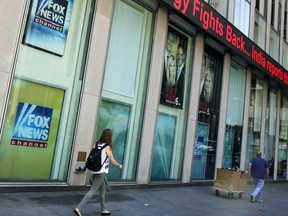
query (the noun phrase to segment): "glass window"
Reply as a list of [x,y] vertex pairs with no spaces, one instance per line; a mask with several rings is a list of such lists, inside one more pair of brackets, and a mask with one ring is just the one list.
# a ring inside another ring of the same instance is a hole
[[[179,155],[177,159],[178,163],[181,158],[183,151],[183,146],[177,149],[177,145],[175,149],[173,148],[175,140],[176,116],[172,116],[164,114],[159,113],[157,121],[157,134],[155,138],[155,143],[153,157],[153,163],[151,176],[151,180],[166,180],[173,179],[172,174],[174,170],[171,169],[173,160],[172,161],[173,155]],[[175,180],[179,179],[181,173],[181,169],[178,169],[178,171],[175,176],[177,176]]]
[[287,41],[287,34],[288,30],[287,25],[287,5],[288,7],[287,1],[285,1],[284,14],[284,36],[283,36],[285,41]]
[[283,50],[282,48],[283,52],[282,50],[283,54],[282,61],[282,65],[287,71],[288,67],[288,60],[287,62],[288,56],[288,44],[287,42],[283,42]]
[[168,30],[166,46],[164,54],[164,66],[162,82],[160,103],[158,112],[156,132],[154,144],[152,169],[151,174],[151,181],[156,181],[163,180],[167,181],[172,180],[181,180],[183,156],[185,143],[187,119],[188,113],[190,82],[191,82],[191,62],[187,60],[192,59],[193,42],[193,38],[189,37],[186,33],[179,30],[171,26]]
[[245,96],[246,70],[237,65],[234,62],[231,67],[230,72],[228,100],[227,112],[226,129],[226,133],[225,137],[223,165],[221,165],[225,168],[229,167],[231,168],[235,166],[240,167],[240,161],[241,149],[242,137],[243,119]]
[[[78,1],[74,0],[53,2],[42,7],[40,13],[35,12],[40,8],[39,1],[33,0],[30,7],[23,42],[20,46],[14,73],[4,126],[0,149],[0,179],[4,179],[35,181],[65,181],[67,177],[76,118],[85,63],[88,43],[95,1],[90,0]],[[52,17],[59,17],[51,23]],[[56,10],[61,7],[61,11]],[[50,16],[46,16],[49,12]]]
[[270,41],[270,49],[269,54],[277,61],[279,61],[279,51],[280,41],[280,37],[277,33],[273,28],[271,28]]
[[258,12],[260,9],[260,0],[256,0],[256,2],[255,7]]
[[253,77],[252,80],[251,84],[250,103],[249,113],[248,130],[247,146],[246,157],[245,169],[246,169],[248,168],[248,164],[251,158],[255,157],[256,153],[260,148],[260,144],[261,122],[262,111],[263,101],[263,81],[259,79]]
[[260,0],[256,0],[256,4],[255,7],[258,12],[264,17],[267,18],[267,7],[268,1],[265,0],[265,1]]
[[271,21],[270,25],[273,26],[274,26],[275,14],[275,0],[272,0],[271,9]]
[[251,8],[250,2],[239,0],[235,0],[235,6],[234,21],[234,25],[243,33],[247,36],[249,36],[249,32],[250,16],[250,6]]
[[198,120],[196,132],[195,144],[193,157],[192,174],[192,179],[214,179],[214,175],[216,155],[217,139],[218,129],[219,115],[221,92],[222,79],[223,67],[223,56],[209,47],[205,46],[203,59],[202,66],[202,70],[200,88],[200,93],[198,115]]
[[267,107],[266,112],[266,125],[265,132],[264,149],[264,153],[263,158],[266,158],[268,161],[269,159],[270,177],[274,178],[273,177],[274,173],[274,160],[275,152],[276,134],[276,130],[277,110],[277,91],[273,89],[269,88],[268,99]]
[[265,45],[266,35],[266,21],[257,13],[255,13],[255,21],[254,42],[260,47],[264,50],[265,50],[266,44]]
[[117,169],[107,175],[109,179],[120,181],[121,180],[134,180],[135,178],[139,147],[146,90],[148,76],[150,55],[151,49],[153,14],[144,8],[131,1],[119,1],[115,1],[115,7],[114,11],[110,38],[104,79],[102,97],[100,108],[97,130],[95,139],[99,138],[102,131],[106,128],[111,128],[113,132],[113,153],[118,162],[123,164],[124,169],[121,173],[116,167],[111,166],[111,169]]
[[224,17],[227,18],[228,2],[228,0],[209,0],[208,3],[211,6],[217,11]]
[[279,140],[278,159],[277,165],[278,167],[278,171],[277,175],[278,179],[286,179],[287,175],[287,157],[288,133],[288,97],[284,96],[286,97],[282,97],[281,111],[280,118],[280,127]]
[[278,16],[277,31],[279,35],[281,31],[281,24],[282,14],[281,16],[282,12],[282,5],[280,1],[279,1]]

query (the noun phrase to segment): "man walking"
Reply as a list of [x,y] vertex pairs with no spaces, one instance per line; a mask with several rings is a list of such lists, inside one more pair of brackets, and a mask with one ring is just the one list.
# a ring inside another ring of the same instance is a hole
[[249,167],[248,170],[251,174],[254,180],[255,185],[255,189],[254,190],[250,196],[250,201],[253,202],[257,201],[259,202],[263,202],[261,191],[264,186],[265,177],[266,178],[270,177],[269,176],[269,170],[267,161],[262,158],[262,153],[263,152],[259,151],[256,153],[256,157],[252,158],[249,163]]

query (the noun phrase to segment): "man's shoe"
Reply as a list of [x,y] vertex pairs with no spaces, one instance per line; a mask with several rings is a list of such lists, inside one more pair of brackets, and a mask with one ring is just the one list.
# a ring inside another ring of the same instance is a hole
[[250,195],[250,202],[254,203],[255,201],[255,197],[254,199],[253,195]]
[[263,199],[258,199],[255,201],[262,203],[263,203]]

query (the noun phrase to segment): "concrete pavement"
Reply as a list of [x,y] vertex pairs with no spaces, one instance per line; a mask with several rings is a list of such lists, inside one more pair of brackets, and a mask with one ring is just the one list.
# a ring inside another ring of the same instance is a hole
[[[232,199],[228,199],[227,193],[221,191],[219,196],[215,196],[215,190],[210,186],[204,186],[156,187],[137,189],[113,189],[107,194],[106,199],[107,208],[112,212],[111,216],[157,216],[204,216],[208,215],[219,216],[241,216],[288,216],[288,183],[279,183],[275,184],[266,184],[263,190],[264,203],[250,203],[249,197],[254,185],[248,185],[247,191],[240,200],[237,193]],[[0,216],[74,216],[73,210],[87,191],[52,191],[50,192],[34,192],[0,193]],[[97,196],[95,196],[91,202],[87,204],[83,212],[85,216],[95,216],[100,215],[100,210]]]

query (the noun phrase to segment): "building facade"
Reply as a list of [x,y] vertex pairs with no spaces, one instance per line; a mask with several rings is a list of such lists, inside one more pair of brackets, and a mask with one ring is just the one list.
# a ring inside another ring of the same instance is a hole
[[199,0],[51,0],[0,0],[1,27],[0,44],[0,162],[0,185],[22,185],[26,183],[34,185],[86,185],[88,174],[84,169],[86,157],[103,129],[110,127],[113,131],[113,150],[115,158],[124,165],[122,171],[112,166],[107,177],[111,183],[132,184],[153,184],[190,183],[196,181],[214,180],[216,168],[238,167],[246,171],[249,161],[260,149],[270,166],[270,181],[287,180],[288,110],[288,73],[287,2],[283,0],[212,0],[207,1]]

